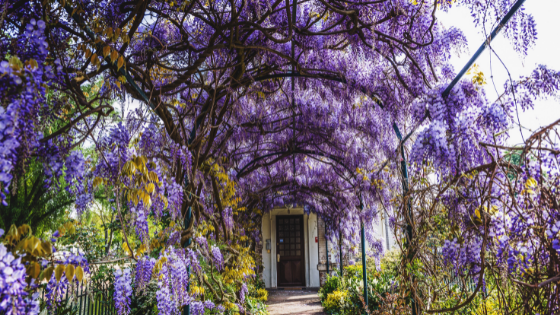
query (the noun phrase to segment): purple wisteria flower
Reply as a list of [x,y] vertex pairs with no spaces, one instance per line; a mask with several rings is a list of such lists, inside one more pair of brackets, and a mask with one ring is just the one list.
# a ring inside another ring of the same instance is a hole
[[182,249],[169,248],[162,253],[163,263],[158,276],[158,290],[156,294],[157,303],[160,314],[170,315],[178,313],[183,306],[191,303],[193,299],[187,290],[189,282],[189,275],[187,271],[190,261],[185,255],[185,251]]
[[207,240],[205,237],[196,237],[195,240],[203,251],[205,253],[207,253],[209,250],[209,248]]
[[244,306],[243,308],[242,304],[235,303],[235,304],[238,308],[241,313],[244,313]]
[[25,282],[26,272],[25,267],[21,262],[20,258],[16,258],[9,252],[3,244],[0,244],[0,313],[8,315],[25,315],[30,314],[34,315],[39,313],[39,305],[37,300],[38,296],[34,294],[32,297],[28,297],[28,293],[24,291],[28,284]]
[[135,286],[137,293],[142,293],[145,288],[151,279],[152,273],[156,262],[154,258],[150,258],[146,256],[139,259],[136,267]]
[[177,313],[177,310],[173,301],[170,297],[171,294],[169,288],[166,286],[162,286],[160,283],[160,287],[156,293],[157,306],[159,313],[159,315],[173,315]]
[[172,232],[168,239],[166,243],[166,247],[174,246],[175,245],[179,243],[181,234],[179,231],[176,231]]
[[65,188],[70,192],[73,187],[75,189],[81,186],[84,176],[84,172],[85,162],[84,157],[81,151],[75,150],[70,153],[67,158],[65,162],[66,169],[64,173],[64,178],[67,184],[69,185]]
[[123,270],[119,269],[114,272],[115,280],[114,286],[115,290],[113,298],[114,298],[115,306],[119,315],[126,315],[130,313],[130,305],[132,293],[131,280],[132,282],[130,269],[127,268]]
[[210,300],[206,300],[204,303],[205,308],[210,309],[208,310],[213,310],[215,308],[215,304],[211,301]]
[[245,296],[248,292],[248,288],[246,284],[247,283],[243,283],[240,290],[239,297],[240,295],[240,300],[242,304],[245,303]]
[[190,303],[190,307],[191,313],[193,315],[204,315],[204,306],[203,302],[197,301]]
[[194,272],[199,272],[201,269],[200,263],[199,263],[197,254],[191,249],[189,248],[185,250],[185,251],[187,263],[192,267]]
[[181,208],[183,200],[183,187],[172,180],[172,183],[167,187],[168,203],[168,207],[173,219],[180,217],[181,212]]
[[58,307],[58,303],[62,300],[62,298],[67,290],[68,286],[68,280],[64,274],[60,280],[61,281],[57,281],[54,274],[53,274],[46,287],[46,294],[45,294],[47,306],[52,312],[56,312],[56,308]]
[[553,238],[560,234],[560,220],[559,220],[554,222],[551,222],[551,223],[547,229],[546,232],[548,238]]
[[231,207],[226,207],[228,208],[225,208],[223,213],[224,219],[223,217],[224,221],[227,231],[232,230],[234,223],[233,216],[233,212]]
[[559,255],[560,253],[560,241],[556,239],[554,241],[553,239],[552,245],[553,249],[555,249],[558,253]]
[[212,252],[213,261],[218,271],[222,271],[224,267],[224,262],[223,257],[220,250],[217,246],[213,245],[211,250]]
[[140,241],[145,242],[149,239],[149,228],[147,218],[147,216],[145,212],[145,209],[142,202],[140,202],[137,207],[133,207],[132,204],[130,208],[132,212],[136,214],[135,230],[137,235],[140,240]]

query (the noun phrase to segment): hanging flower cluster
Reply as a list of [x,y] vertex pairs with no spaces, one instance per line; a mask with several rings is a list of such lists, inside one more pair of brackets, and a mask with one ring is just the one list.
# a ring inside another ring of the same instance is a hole
[[0,311],[4,314],[10,315],[23,314],[39,314],[39,308],[38,293],[31,296],[26,291],[27,284],[26,281],[26,271],[25,267],[21,262],[21,258],[16,258],[9,252],[3,244],[0,244]]
[[119,315],[126,315],[130,313],[130,305],[132,293],[132,288],[131,284],[132,280],[130,269],[127,268],[123,270],[119,269],[114,272],[115,280],[114,287],[115,289],[113,298],[115,303],[115,307]]

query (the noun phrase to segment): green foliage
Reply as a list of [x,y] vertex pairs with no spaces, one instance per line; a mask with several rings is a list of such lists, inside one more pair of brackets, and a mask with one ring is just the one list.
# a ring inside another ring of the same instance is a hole
[[387,252],[381,259],[380,264],[381,270],[386,271],[393,274],[396,274],[399,266],[401,262],[401,253],[400,249],[396,248]]
[[327,279],[325,283],[321,288],[319,291],[319,296],[324,299],[326,299],[328,295],[339,289],[341,286],[341,281],[339,277],[337,276],[331,276],[327,275]]
[[[263,315],[269,314],[266,308],[266,306],[261,299],[251,297],[247,297],[246,299],[246,303],[248,314]],[[266,297],[269,293],[266,293],[265,300],[266,302]]]
[[158,289],[157,281],[152,280],[147,286],[141,295],[133,294],[131,300],[131,310],[130,315],[157,314],[157,306],[156,293]]
[[[328,277],[324,286],[320,289],[319,294],[326,313],[330,315],[339,315],[364,314],[364,304],[363,297],[364,293],[363,274],[363,269],[362,265],[352,265],[344,268],[344,275],[342,278],[338,277]],[[388,301],[393,304],[399,300],[395,298],[398,287],[395,281],[397,268],[399,263],[399,252],[396,251],[387,253],[382,262],[382,271],[377,270],[374,258],[366,260],[367,282],[369,312],[377,311],[387,306]]]
[[11,225],[20,226],[27,223],[39,237],[44,231],[55,230],[61,224],[65,213],[74,202],[74,197],[64,189],[66,183],[60,183],[62,187],[52,187],[48,188],[45,184],[46,177],[44,171],[44,167],[41,163],[34,159],[26,166],[26,170],[21,177],[16,177],[13,181],[6,199],[8,206],[4,206],[0,205],[0,228],[7,230]]
[[[76,232],[74,233],[66,239],[62,241],[64,245],[75,245],[82,249],[87,260],[91,262],[101,260],[109,254],[108,247],[112,242],[118,243],[120,239],[120,234],[116,228],[115,234],[110,240],[108,237],[108,230],[104,229],[103,226],[92,223],[80,223],[76,225]],[[123,254],[121,250],[110,253],[117,256],[118,256]]]
[[59,304],[55,311],[52,315],[81,315],[79,314],[78,313],[78,309],[69,301],[68,300],[66,304]]
[[326,298],[323,303],[324,310],[328,314],[349,314],[345,311],[346,307],[346,304],[349,302],[348,297],[349,292],[345,290],[341,291],[336,290],[326,295],[328,296]]

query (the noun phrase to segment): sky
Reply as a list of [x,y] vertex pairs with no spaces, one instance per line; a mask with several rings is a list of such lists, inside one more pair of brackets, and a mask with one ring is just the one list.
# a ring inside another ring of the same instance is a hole
[[[556,71],[560,71],[560,18],[558,14],[560,10],[560,0],[527,0],[523,6],[526,13],[533,15],[537,26],[537,40],[535,45],[529,49],[527,56],[523,57],[514,51],[509,39],[505,38],[504,34],[500,34],[492,43],[492,47],[507,67],[514,81],[520,77],[529,75],[537,65],[543,64]],[[462,30],[468,40],[469,50],[458,56],[454,56],[451,61],[457,72],[463,67],[485,39],[484,33],[477,29],[470,14],[469,10],[463,7],[455,7],[447,13],[439,11],[438,18],[445,28],[454,26]],[[525,140],[534,130],[551,123],[560,118],[560,99],[536,100],[534,109],[524,112],[520,109],[519,116],[521,124],[526,129],[522,129]],[[476,62],[484,74],[488,83],[485,87],[488,98],[492,101],[498,98],[490,79],[492,73],[498,92],[502,94],[504,84],[509,78],[505,69],[499,62],[496,57],[492,55],[492,72],[490,65],[490,50],[486,49]],[[510,137],[507,142],[510,146],[522,143],[521,133],[518,126],[512,126],[516,128],[510,130]]]

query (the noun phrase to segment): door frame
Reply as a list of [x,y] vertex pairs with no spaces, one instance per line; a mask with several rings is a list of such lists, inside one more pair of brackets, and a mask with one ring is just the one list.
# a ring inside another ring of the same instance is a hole
[[[286,215],[280,214],[276,215],[275,226],[275,242],[276,240],[275,248],[275,252],[277,256],[279,253],[278,247],[279,245],[279,238],[278,234],[279,230],[278,227],[279,223],[279,219],[291,218],[301,218],[300,223],[300,233],[302,240],[301,263],[302,261],[301,276],[301,284],[297,285],[284,285],[281,287],[306,287],[307,280],[306,277],[306,268],[307,268],[305,256],[306,250],[306,238],[304,224],[305,219],[303,214],[291,215]],[[276,272],[277,286],[280,287],[279,280],[279,264],[277,257],[273,257],[276,263]]]

